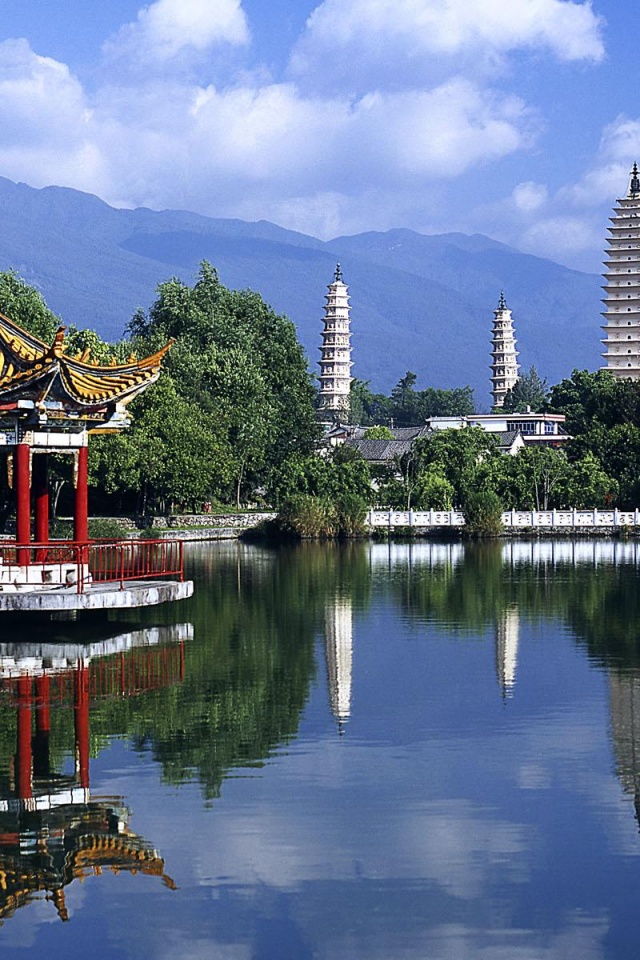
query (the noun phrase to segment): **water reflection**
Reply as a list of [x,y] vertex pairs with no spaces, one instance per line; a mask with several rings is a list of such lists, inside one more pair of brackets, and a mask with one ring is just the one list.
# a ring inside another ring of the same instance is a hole
[[[187,554],[197,593],[181,607],[161,610],[167,623],[154,634],[156,612],[131,614],[128,631],[156,637],[171,666],[143,668],[144,651],[118,645],[128,629],[59,638],[53,649],[17,638],[0,650],[6,673],[0,705],[0,792],[7,807],[3,854],[45,884],[27,897],[66,894],[73,909],[73,876],[113,866],[129,874],[132,860],[109,845],[110,860],[73,859],[84,834],[128,843],[138,854],[137,869],[171,875],[179,889],[162,897],[162,883],[117,881],[102,898],[89,883],[71,925],[34,923],[28,933],[46,957],[52,934],[113,917],[95,957],[205,956],[265,960],[488,957],[612,960],[635,956],[640,849],[633,804],[640,792],[640,552],[635,542],[593,541],[559,543],[501,541],[485,544],[446,543],[317,545],[272,550],[236,543],[195,546]],[[101,790],[89,791],[82,674],[89,659],[91,779]],[[40,718],[39,669],[50,677],[50,731]],[[178,615],[193,622],[193,637],[180,646]],[[30,691],[21,690],[20,657],[28,659]]]
[[350,597],[337,596],[327,603],[325,614],[325,651],[331,711],[338,722],[340,730],[349,717],[351,708],[351,698],[353,639],[352,604]]
[[[184,643],[194,635],[191,623],[121,633],[85,644],[74,638],[62,642],[11,640],[0,644],[0,699],[3,724],[0,735],[4,756],[9,758],[0,778],[0,922],[13,915],[18,909],[36,899],[51,901],[61,921],[69,920],[65,888],[74,881],[100,875],[105,871],[157,876],[172,889],[176,885],[165,872],[163,859],[154,845],[129,828],[130,811],[122,797],[93,796],[90,787],[90,713],[100,701],[110,697],[131,698],[155,689],[165,689],[184,680]],[[73,770],[65,771],[64,759],[72,744]],[[10,718],[15,715],[13,746]],[[55,713],[56,731],[52,737],[52,717]]]
[[518,610],[515,606],[507,609],[496,624],[495,635],[496,670],[499,685],[503,695],[506,698],[511,696],[515,685],[519,638],[519,615]]

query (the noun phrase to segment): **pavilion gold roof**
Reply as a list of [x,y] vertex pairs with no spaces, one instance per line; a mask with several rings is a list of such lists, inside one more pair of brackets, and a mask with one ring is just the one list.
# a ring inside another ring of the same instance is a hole
[[158,377],[163,357],[172,345],[172,341],[151,356],[141,359],[132,356],[126,364],[100,365],[89,361],[87,354],[71,356],[65,350],[65,327],[59,327],[52,345],[48,345],[20,327],[4,315],[0,314],[0,403],[3,399],[58,400],[65,406],[90,409],[113,403],[125,405]]

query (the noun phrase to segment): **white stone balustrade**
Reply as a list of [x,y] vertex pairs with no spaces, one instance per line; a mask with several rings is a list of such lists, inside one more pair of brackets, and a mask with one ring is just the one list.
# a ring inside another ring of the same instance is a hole
[[[577,529],[636,527],[640,529],[640,508],[633,511],[621,511],[617,509],[603,510],[593,509],[587,510],[567,509],[542,511],[528,510],[523,511],[513,510],[502,512],[502,523],[505,529]],[[370,510],[367,515],[366,522],[369,527],[376,528],[418,527],[423,528],[437,527],[442,528],[463,527],[465,523],[464,514],[457,510],[446,511],[438,510]]]

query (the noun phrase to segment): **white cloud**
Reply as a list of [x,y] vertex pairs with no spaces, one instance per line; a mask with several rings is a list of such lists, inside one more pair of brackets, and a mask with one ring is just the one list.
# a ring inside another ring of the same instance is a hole
[[329,81],[336,66],[342,79],[376,63],[393,83],[399,75],[415,78],[417,64],[428,71],[434,64],[421,61],[432,60],[434,54],[459,61],[460,56],[470,54],[466,64],[469,68],[493,67],[505,53],[519,49],[546,50],[562,61],[587,60],[599,62],[604,56],[600,19],[594,13],[590,3],[575,3],[564,0],[444,0],[325,0],[313,12],[307,23],[307,31],[294,51],[291,66],[295,75],[323,72]]
[[[147,81],[145,87],[104,87],[92,100],[90,112],[80,96],[68,126],[84,131],[82,143],[96,155],[87,166],[81,185],[118,205],[181,206],[211,215],[241,215],[248,219],[269,218],[327,237],[348,223],[366,226],[366,199],[375,197],[379,226],[393,226],[398,203],[415,210],[415,191],[425,179],[453,178],[476,164],[508,154],[530,143],[535,125],[530,112],[517,98],[495,96],[459,78],[431,90],[370,94],[354,102],[344,97],[304,97],[293,83],[220,89],[172,81]],[[55,182],[76,186],[71,171],[57,160]],[[45,134],[38,148],[46,157],[51,147]]]
[[80,84],[65,65],[52,59],[35,55],[25,40],[9,40],[0,44],[0,123],[3,133],[0,149],[0,171],[4,176],[36,186],[58,183],[73,185],[79,189],[99,191],[107,186],[101,154],[93,138],[94,122],[90,105]]
[[[301,70],[319,65],[329,75],[356,74],[365,60],[372,72],[357,94],[350,86],[315,86],[307,76],[276,84],[257,69],[242,74],[220,68],[226,57],[244,57],[250,32],[240,0],[155,0],[104,46],[109,69],[91,76],[95,88],[84,87],[65,64],[35,54],[24,39],[0,44],[0,118],[5,136],[0,147],[0,174],[38,187],[54,183],[93,192],[117,206],[183,207],[210,215],[268,219],[321,237],[400,225],[433,232],[450,229],[491,231],[490,223],[481,219],[492,201],[465,189],[461,176],[532,147],[542,130],[542,115],[518,97],[488,86],[487,77],[462,66],[496,59],[515,49],[545,50],[562,60],[601,58],[600,24],[589,4],[555,0],[377,0],[324,0],[313,13],[294,59]],[[593,231],[581,216],[588,203],[622,189],[629,164],[621,159],[640,146],[640,121],[620,117],[606,132],[598,166],[554,197],[554,216],[549,218],[547,187],[533,180],[506,187],[503,201],[492,205],[501,214],[494,235],[532,250],[553,240],[546,253],[581,250]],[[225,81],[211,83],[218,69]],[[200,83],[189,71],[198,65]]]
[[526,213],[530,213],[540,209],[546,203],[548,196],[548,191],[546,185],[528,181],[519,184],[514,188],[511,195],[513,203],[517,210]]
[[145,60],[165,61],[186,50],[205,51],[214,45],[223,43],[235,45],[247,44],[249,37],[248,25],[239,0],[158,0],[140,9],[136,21],[122,27],[116,36],[105,44],[105,50],[110,56],[123,55]]

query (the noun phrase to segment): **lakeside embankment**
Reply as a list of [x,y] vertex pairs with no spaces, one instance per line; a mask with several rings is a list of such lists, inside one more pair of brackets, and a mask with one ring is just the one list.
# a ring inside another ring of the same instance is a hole
[[[505,511],[502,517],[503,528],[500,537],[544,537],[560,535],[597,537],[628,536],[640,536],[640,511],[593,510]],[[154,518],[144,533],[159,539],[179,537],[187,541],[236,539],[277,517],[274,511],[214,514],[185,514]],[[464,515],[459,511],[401,511],[374,510],[367,512],[364,535],[420,538],[439,536],[458,537],[464,534]],[[140,536],[140,527],[131,518],[95,518],[95,522],[107,522],[121,531],[121,535]]]

